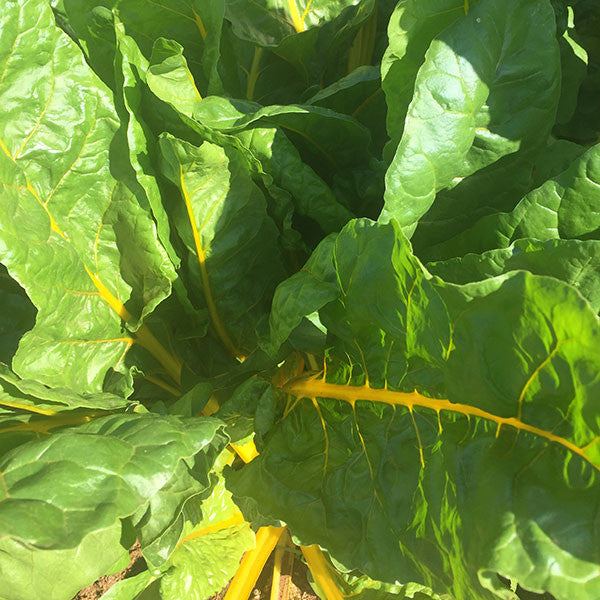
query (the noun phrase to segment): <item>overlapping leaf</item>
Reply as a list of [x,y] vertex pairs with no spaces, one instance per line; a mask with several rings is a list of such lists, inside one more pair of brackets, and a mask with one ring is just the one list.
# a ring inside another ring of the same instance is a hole
[[[402,138],[386,177],[385,205],[381,217],[384,222],[395,217],[411,234],[419,219],[433,203],[437,192],[447,187],[457,178],[465,177],[515,151],[543,143],[554,122],[559,94],[558,78],[560,66],[553,11],[546,0],[516,0],[506,3],[499,3],[492,0],[480,0],[468,13],[438,35],[430,45],[416,79],[414,96],[407,115]],[[524,52],[529,47],[540,48],[536,53]]]
[[[600,334],[598,318],[577,291],[555,279],[518,271],[465,288],[429,282],[397,227],[352,222],[332,244],[328,271],[337,283],[337,295],[318,311],[328,329],[330,346],[325,361],[326,372],[293,379],[281,386],[282,417],[257,460],[228,478],[235,495],[252,514],[286,521],[303,543],[320,543],[339,561],[383,581],[418,581],[460,600],[491,598],[509,594],[497,573],[535,591],[550,591],[557,599],[591,599],[598,595],[596,506],[599,495],[600,433],[596,396],[600,388],[597,347]],[[299,295],[296,305],[290,296],[289,311],[301,311],[306,299]],[[306,307],[305,315],[323,303],[318,301]]]
[[415,82],[417,74],[425,59],[425,53],[433,39],[442,31],[464,14],[464,0],[400,0],[390,18],[388,29],[389,44],[382,59],[381,67],[382,87],[385,92],[388,109],[387,116],[387,131],[391,140],[386,150],[391,160],[401,138],[410,102],[413,98]]
[[[111,104],[110,94],[85,64],[75,44],[55,26],[50,8],[32,0],[11,3],[2,15],[0,46],[4,66],[0,91],[4,109],[0,132],[3,148],[0,158],[3,199],[0,217],[3,261],[12,276],[20,282],[38,309],[36,327],[22,339],[12,367],[21,375],[38,379],[49,385],[66,385],[85,391],[99,391],[108,368],[117,368],[134,339],[122,330],[122,320],[129,321],[133,329],[170,292],[174,271],[156,237],[155,225],[126,185],[112,176],[114,155],[110,149],[119,124]],[[32,87],[32,101],[23,106],[21,90]],[[7,23],[18,23],[18,28],[10,27]]]
[[254,184],[242,158],[232,150],[206,143],[196,147],[165,134],[161,139],[165,173],[179,189],[181,199],[171,208],[176,228],[190,251],[189,267],[203,296],[203,303],[208,308],[215,333],[227,349],[235,356],[242,356],[253,348],[254,330],[258,320],[268,309],[269,296],[271,291],[284,275],[278,247],[278,231],[266,211],[266,202],[260,189]]
[[[3,457],[1,466],[3,489],[0,504],[0,544],[2,548],[0,567],[3,582],[12,587],[1,590],[9,598],[37,598],[40,591],[36,584],[40,577],[48,577],[48,567],[70,557],[81,572],[75,579],[55,579],[52,593],[55,598],[69,598],[84,584],[94,580],[89,574],[99,575],[98,568],[107,568],[117,560],[114,549],[120,532],[120,521],[145,507],[152,511],[151,501],[158,494],[171,488],[178,478],[194,472],[201,489],[207,490],[211,484],[207,474],[226,439],[219,431],[223,424],[211,418],[185,420],[147,415],[112,415],[23,445]],[[194,471],[194,462],[205,462],[203,471]],[[110,543],[107,557],[101,558],[105,550],[99,543]],[[174,520],[178,515],[171,513],[168,518]],[[75,553],[62,552],[70,549],[78,549]],[[82,582],[81,574],[90,579]]]

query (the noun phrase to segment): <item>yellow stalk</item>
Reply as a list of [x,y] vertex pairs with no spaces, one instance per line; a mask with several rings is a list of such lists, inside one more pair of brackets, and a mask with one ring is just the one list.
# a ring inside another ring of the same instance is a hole
[[316,544],[311,546],[300,546],[309,568],[316,582],[324,593],[327,600],[343,600],[344,596],[340,591],[330,574],[329,567],[321,550]]
[[211,396],[203,409],[201,414],[205,416],[209,416],[217,412],[220,407],[217,401],[214,396]]
[[464,0],[464,9],[465,15],[467,15],[469,10],[469,0]]
[[250,462],[259,455],[254,442],[252,438],[250,441],[242,445],[230,444],[234,450],[246,464]]
[[173,395],[179,397],[182,395],[179,389],[165,382],[161,379],[152,375],[145,375],[144,378],[148,381],[161,388]]
[[193,10],[192,11],[194,15],[195,22],[203,40],[205,40],[207,36],[207,32],[202,20],[199,14],[195,13],[197,12]]
[[468,417],[474,416],[493,422],[497,425],[497,436],[502,426],[507,426],[539,436],[564,447],[582,458],[600,472],[600,465],[595,464],[585,451],[585,447],[581,448],[572,442],[551,432],[526,423],[515,417],[501,417],[474,406],[450,401],[446,399],[429,398],[420,394],[416,391],[411,393],[383,389],[373,388],[368,385],[356,386],[329,383],[315,377],[291,380],[282,387],[283,391],[298,398],[326,398],[335,399],[347,402],[353,406],[359,401],[379,402],[393,406],[404,406],[411,412],[415,408],[426,408],[437,412],[446,411],[464,415]]
[[280,579],[283,555],[284,551],[283,547],[278,546],[275,552],[273,570],[272,580],[270,596],[270,600],[279,600],[280,596]]
[[49,409],[42,409],[35,406],[11,401],[4,400],[0,400],[0,405],[15,409],[25,410],[31,412],[47,416],[52,416],[56,414],[56,411]]
[[248,600],[250,594],[269,556],[276,545],[284,530],[284,527],[261,527],[256,534],[256,547],[245,554],[236,573],[231,582],[228,590],[223,600]]
[[300,15],[295,0],[288,0],[288,4],[294,27],[297,33],[305,31],[305,27],[303,19]]
[[[180,384],[182,363],[178,358],[169,353],[155,337],[144,323],[135,333],[136,340],[140,345],[148,350],[161,364],[176,382]],[[85,270],[103,299],[121,318],[125,322],[129,321],[132,317],[121,301],[112,294],[96,274],[95,274],[86,266],[84,266]]]
[[227,332],[218,312],[217,307],[212,294],[209,275],[207,270],[204,250],[200,236],[190,197],[185,183],[183,170],[180,165],[180,185],[189,219],[197,255],[205,299],[207,304],[211,320],[219,338],[225,347],[229,350],[232,355],[241,359],[244,358],[235,347]]

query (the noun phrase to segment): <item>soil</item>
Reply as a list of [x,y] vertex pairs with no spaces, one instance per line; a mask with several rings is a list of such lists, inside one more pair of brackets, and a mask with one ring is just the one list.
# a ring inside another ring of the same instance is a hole
[[[280,580],[279,599],[284,600],[318,600],[308,581],[308,573],[306,565],[298,558],[294,556],[292,549],[284,555]],[[130,563],[126,569],[118,573],[102,577],[89,586],[82,589],[72,600],[98,600],[113,585],[118,581],[136,575],[145,569],[146,565],[141,553],[139,543],[135,543],[130,550]],[[267,562],[255,587],[248,600],[269,600],[271,592],[274,552]],[[209,600],[223,600],[227,587],[218,594]]]
[[118,573],[104,576],[100,578],[95,582],[89,586],[81,590],[72,600],[97,600],[118,581],[136,575],[145,569],[146,565],[141,553],[140,545],[137,541],[129,550],[130,558],[130,563],[124,570]]

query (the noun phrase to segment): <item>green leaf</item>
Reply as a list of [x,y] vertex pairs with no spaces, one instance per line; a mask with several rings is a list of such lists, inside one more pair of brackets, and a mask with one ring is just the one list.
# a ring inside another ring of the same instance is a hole
[[438,260],[471,252],[480,252],[491,248],[484,245],[485,238],[469,234],[469,230],[477,226],[477,222],[487,217],[491,219],[500,212],[512,211],[525,195],[551,178],[560,174],[585,151],[583,147],[565,140],[550,140],[548,144],[534,151],[521,151],[504,157],[495,163],[462,180],[456,185],[439,193],[433,205],[421,219],[411,240],[417,254],[424,260]]
[[242,158],[234,150],[217,146],[206,142],[198,148],[168,135],[163,135],[160,140],[165,175],[179,188],[181,199],[171,210],[176,228],[190,252],[189,269],[195,283],[202,292],[204,303],[210,313],[212,325],[219,339],[233,356],[241,356],[255,347],[255,329],[258,319],[267,312],[271,291],[284,275],[278,248],[278,232],[273,222],[267,214],[265,200],[261,190],[254,184]]
[[402,136],[409,105],[413,97],[417,74],[425,60],[425,54],[431,43],[442,31],[464,14],[464,0],[400,0],[390,18],[388,26],[389,43],[381,62],[382,87],[386,97],[388,107],[387,118],[387,132],[391,139],[385,150],[387,158],[391,161]]
[[372,14],[375,8],[373,0],[253,0],[231,0],[226,4],[226,18],[231,22],[234,35],[259,47],[269,47],[296,68],[296,76],[304,85],[321,84],[325,81],[334,80],[343,74],[342,70],[346,67],[346,52],[350,46],[353,35]]
[[600,340],[600,323],[588,304],[574,288],[555,279],[521,271],[463,287],[429,281],[397,226],[351,222],[333,243],[331,269],[337,280],[338,298],[319,311],[330,337],[324,373],[310,373],[280,385],[281,417],[267,436],[265,448],[251,464],[226,475],[235,500],[259,522],[285,521],[301,544],[320,544],[340,563],[384,582],[415,581],[461,600],[510,597],[497,573],[535,592],[549,591],[558,600],[591,600],[598,595],[598,531],[594,524],[600,488],[600,416],[595,398],[600,391],[599,359],[594,349]]
[[559,41],[561,56],[561,64],[562,76],[561,93],[557,116],[557,123],[562,124],[567,123],[573,115],[576,109],[579,89],[587,74],[587,66],[588,58],[586,50],[581,46],[570,36],[567,30]]
[[197,105],[194,118],[206,126],[230,133],[240,132],[252,125],[272,124],[281,128],[298,141],[299,148],[318,164],[325,160],[330,168],[337,169],[358,164],[369,159],[370,135],[367,129],[351,117],[323,108],[307,105],[269,106],[262,108],[253,103],[236,102],[220,97],[208,97]]
[[[175,272],[158,240],[154,223],[124,182],[115,179],[110,171],[121,162],[121,147],[111,147],[119,125],[108,91],[86,65],[77,46],[55,26],[50,8],[32,0],[11,1],[0,22],[0,53],[7,62],[0,90],[0,97],[5,108],[0,124],[0,136],[4,151],[0,153],[0,176],[4,198],[0,212],[1,259],[11,275],[24,287],[38,311],[35,328],[22,338],[12,366],[20,376],[37,379],[48,385],[68,386],[83,391],[100,391],[108,368],[119,368],[123,356],[132,343],[132,336],[123,331],[122,319],[134,330],[170,291]],[[32,100],[23,106],[20,91],[25,86],[32,89]],[[30,69],[32,53],[36,53],[35,70]]]
[[353,216],[349,210],[338,202],[332,191],[310,166],[303,162],[298,151],[281,129],[274,127],[264,127],[254,126],[235,135],[242,143],[260,162],[265,172],[271,176],[276,184],[292,196],[295,210],[299,214],[313,219],[326,234],[341,229]]
[[146,58],[150,58],[153,42],[160,37],[170,38],[184,45],[186,49],[186,55],[193,65],[194,76],[198,79],[200,88],[204,91],[210,86],[211,90],[219,91],[218,81],[215,77],[223,13],[223,4],[221,0],[215,0],[208,3],[197,0],[171,0],[167,3],[133,0],[123,3],[118,0],[64,0],[64,6],[69,22],[80,41],[92,66],[112,88],[114,81],[111,66],[114,41],[99,34],[97,18],[103,19],[109,9],[118,11],[119,20],[123,23],[126,34],[133,38]]
[[174,41],[159,37],[154,43],[149,67],[147,71],[146,80],[148,85],[155,95],[165,102],[172,104],[182,113],[189,117],[193,115],[196,106],[202,99],[183,53],[183,46]]
[[1,600],[36,600],[40,598],[51,600],[67,600],[75,596],[77,592],[108,572],[116,561],[128,555],[127,550],[120,545],[121,523],[116,523],[110,526],[87,534],[75,548],[47,550],[30,546],[14,539],[3,537],[0,541],[0,574],[3,584],[0,594]]
[[534,274],[550,276],[562,280],[576,288],[589,302],[596,313],[600,312],[600,241],[560,240],[549,240],[545,242],[531,239],[520,239],[507,248],[493,250],[480,254],[468,254],[461,258],[457,258],[427,264],[427,268],[432,274],[437,275],[445,281],[460,284],[487,279],[515,270],[526,270]]
[[134,576],[115,582],[108,591],[101,596],[99,600],[137,600],[142,592],[151,584],[156,581],[156,577],[146,570]]
[[546,181],[543,185],[529,193],[513,211],[513,222],[516,226],[511,238],[530,237],[542,240],[557,238],[568,239],[597,239],[600,226],[600,218],[596,208],[600,200],[600,144],[590,148],[570,165],[564,172]]
[[161,579],[160,589],[162,597],[166,600],[179,600],[183,598],[194,600],[204,600],[221,591],[237,571],[243,553],[255,546],[254,535],[248,523],[244,522],[231,499],[231,495],[226,489],[222,478],[214,488],[212,494],[199,506],[202,513],[202,520],[194,525],[188,520],[184,536],[170,560],[171,566]]
[[337,283],[332,268],[332,250],[335,240],[335,236],[328,236],[319,245],[302,269],[281,283],[275,292],[270,317],[270,337],[264,344],[265,350],[274,356],[281,346],[288,338],[294,329],[300,325],[303,319],[314,313],[336,298],[338,290]]
[[[380,219],[385,222],[395,217],[408,233],[412,233],[418,221],[434,202],[437,192],[447,187],[458,178],[465,177],[519,149],[542,144],[553,125],[559,94],[557,79],[560,68],[553,13],[546,0],[515,0],[509,3],[481,0],[462,18],[446,29],[431,43],[415,83],[415,92],[406,120],[403,136],[386,176],[385,204]],[[524,54],[523,47],[537,47],[540,52]]]
[[[226,439],[219,432],[222,425],[217,419],[203,418],[183,420],[172,417],[121,415],[115,415],[94,420],[75,428],[59,432],[47,438],[27,443],[4,455],[0,465],[4,485],[0,502],[0,543],[5,548],[20,548],[16,555],[11,551],[0,556],[0,572],[4,581],[9,580],[13,555],[20,563],[23,576],[33,581],[43,578],[54,581],[53,598],[68,598],[84,585],[92,582],[98,575],[98,564],[108,569],[115,560],[115,542],[120,534],[120,520],[148,507],[152,511],[155,495],[167,493],[184,473],[194,473],[205,490],[212,485],[207,474]],[[68,556],[74,567],[87,577],[87,581],[78,578],[74,584],[67,579],[58,584],[47,568],[54,567]],[[98,532],[106,531],[104,543],[110,542],[108,558],[102,558],[105,548],[99,544]],[[39,598],[35,593],[22,598]],[[204,466],[204,470],[195,469],[194,464]]]
[[355,118],[370,130],[376,155],[379,156],[387,139],[387,134],[385,128],[385,116],[388,110],[381,85],[380,69],[373,66],[361,66],[329,86],[320,90],[308,100],[307,104],[327,108],[336,112],[346,114]]
[[126,407],[128,402],[123,398],[107,392],[97,393],[79,393],[66,388],[49,388],[34,380],[21,379],[16,375],[5,365],[0,362],[0,405],[11,407],[11,402],[16,404],[13,408],[17,408],[50,415],[65,410],[80,408],[108,410],[116,410]]

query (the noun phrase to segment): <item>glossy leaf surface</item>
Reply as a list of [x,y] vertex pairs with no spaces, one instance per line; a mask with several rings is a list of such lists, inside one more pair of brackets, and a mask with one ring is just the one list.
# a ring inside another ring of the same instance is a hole
[[[261,455],[246,468],[228,476],[236,497],[253,513],[284,520],[303,544],[320,543],[347,567],[358,567],[379,580],[421,581],[456,598],[491,598],[503,588],[495,572],[533,590],[550,590],[556,598],[593,598],[597,593],[595,507],[598,496],[598,410],[594,399],[600,382],[594,351],[600,331],[597,317],[577,291],[555,279],[519,272],[461,288],[429,282],[397,227],[354,222],[344,229],[331,248],[329,271],[337,281],[337,297],[318,311],[329,332],[331,347],[325,362],[326,372],[293,379],[281,386],[282,418],[274,428]],[[374,287],[363,283],[368,272]]]

